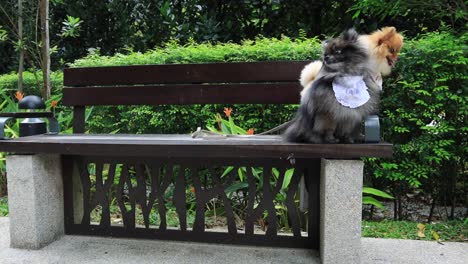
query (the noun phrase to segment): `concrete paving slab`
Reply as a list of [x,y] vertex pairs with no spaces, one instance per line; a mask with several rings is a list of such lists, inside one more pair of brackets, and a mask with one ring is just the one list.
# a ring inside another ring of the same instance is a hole
[[[248,263],[301,263],[316,264],[320,263],[317,251],[298,249],[232,246],[195,243],[126,239],[117,239],[97,237],[77,236],[65,236],[61,239],[40,250],[9,249],[9,218],[0,217],[0,264],[44,264],[105,263],[117,264],[122,263],[160,263],[164,264],[203,263],[241,264]],[[387,239],[362,238],[362,263],[385,264],[389,263],[402,264],[407,264],[429,263],[433,264],[444,263],[455,264],[468,263],[468,243],[446,243],[442,245],[435,242]]]
[[121,239],[81,236],[66,236],[40,250],[9,249],[9,237],[8,218],[0,218],[0,264],[33,263],[43,264],[56,263],[78,264],[88,263],[95,264],[142,263],[181,264],[186,263],[221,264],[234,263],[238,264],[261,263],[296,263],[319,264],[318,252],[313,250],[255,247],[219,245],[197,243],[160,241],[150,240]]
[[468,264],[468,243],[444,242],[440,244],[436,242],[428,241],[388,239],[362,238],[362,253],[364,257],[362,263],[365,264],[391,264],[395,263],[422,264]]

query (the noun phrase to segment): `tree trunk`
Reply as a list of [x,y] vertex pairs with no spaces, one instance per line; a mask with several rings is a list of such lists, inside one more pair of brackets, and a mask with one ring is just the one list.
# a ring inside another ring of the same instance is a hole
[[42,47],[41,45],[42,65],[41,65],[43,76],[43,90],[42,95],[45,100],[49,99],[51,95],[50,74],[50,54],[49,31],[49,0],[39,0],[39,4],[41,25],[41,33]]
[[20,48],[18,72],[18,91],[22,92],[23,90],[23,80],[24,60],[23,39],[23,8],[22,4],[23,0],[18,0],[18,40],[20,43]]

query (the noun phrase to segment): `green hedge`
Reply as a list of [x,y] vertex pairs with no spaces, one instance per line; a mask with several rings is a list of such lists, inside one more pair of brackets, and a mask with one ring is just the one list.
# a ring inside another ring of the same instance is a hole
[[371,162],[376,176],[394,183],[394,193],[397,197],[407,192],[407,186],[400,183],[404,182],[413,188],[422,188],[426,194],[430,194],[437,202],[450,205],[457,201],[462,203],[466,202],[466,194],[463,188],[468,178],[464,169],[466,165],[468,130],[466,115],[468,111],[467,94],[468,96],[467,73],[468,33],[456,36],[447,32],[435,32],[422,35],[419,39],[406,42],[399,61],[392,77],[385,80],[384,89],[381,105],[385,140],[395,145],[395,151],[393,160]]
[[321,51],[320,41],[316,38],[310,39],[299,39],[293,40],[284,36],[282,39],[275,39],[259,38],[254,41],[248,40],[240,44],[228,43],[209,44],[211,43],[199,44],[192,42],[186,45],[181,46],[175,41],[168,43],[165,47],[152,50],[145,53],[133,52],[129,51],[128,54],[118,54],[112,57],[104,56],[99,56],[99,51],[93,52],[86,57],[75,61],[70,66],[75,67],[113,66],[120,65],[155,64],[184,63],[223,62],[238,62],[282,60],[298,60],[315,59],[319,58]]
[[[33,94],[37,95],[41,95],[42,83],[42,73],[38,71],[34,75],[34,73],[26,70],[23,74],[23,90],[24,94],[28,95]],[[18,88],[18,77],[17,73],[11,73],[9,74],[0,75],[0,90],[7,91],[12,94],[16,92]],[[52,93],[60,93],[63,85],[63,74],[61,71],[51,72],[51,87]]]

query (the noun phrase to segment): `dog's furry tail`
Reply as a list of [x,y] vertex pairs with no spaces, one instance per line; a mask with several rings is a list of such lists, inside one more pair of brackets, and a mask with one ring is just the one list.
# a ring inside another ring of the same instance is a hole
[[304,67],[304,68],[301,72],[300,78],[299,80],[302,86],[303,86],[303,90],[300,92],[302,98],[310,87],[311,87],[313,82],[317,77],[319,73],[322,66],[322,62],[317,60],[312,62]]
[[322,62],[317,60],[312,62],[305,66],[301,73],[299,81],[304,88],[309,87],[311,84],[316,78],[322,66]]

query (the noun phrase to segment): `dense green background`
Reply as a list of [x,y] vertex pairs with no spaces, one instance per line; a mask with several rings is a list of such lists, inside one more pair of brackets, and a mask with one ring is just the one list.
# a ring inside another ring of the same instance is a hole
[[[302,36],[311,37],[334,36],[346,28],[354,26],[360,32],[370,32],[382,26],[389,25],[395,26],[409,37],[414,37],[423,32],[431,32],[439,29],[441,25],[446,25],[457,31],[462,32],[467,23],[466,0],[440,0],[422,1],[394,0],[390,1],[372,0],[331,1],[327,0],[246,0],[230,1],[208,0],[74,0],[50,0],[50,27],[51,47],[55,47],[52,57],[52,67],[58,70],[66,64],[84,56],[92,49],[98,49],[104,55],[111,55],[128,50],[144,52],[155,47],[160,47],[174,38],[185,44],[193,40],[197,42],[214,41],[238,43],[246,39],[254,39],[259,36],[279,38],[283,35],[294,38]],[[15,35],[10,20],[16,22],[18,0],[0,0],[0,5],[8,15],[0,11],[0,25],[6,29],[11,40],[16,43]],[[38,42],[34,33],[37,1],[23,1],[24,11],[25,43]],[[17,53],[11,43],[0,43],[0,73],[16,70]],[[74,38],[64,37],[61,33],[68,15],[82,20],[78,36]]]

